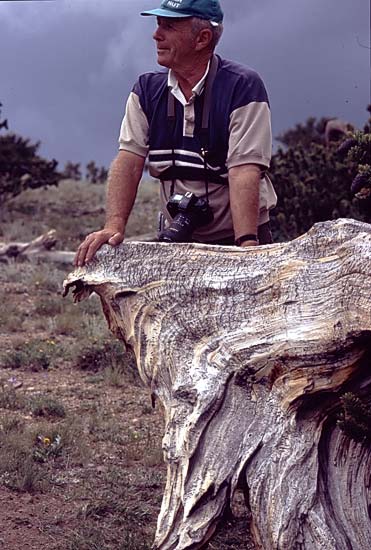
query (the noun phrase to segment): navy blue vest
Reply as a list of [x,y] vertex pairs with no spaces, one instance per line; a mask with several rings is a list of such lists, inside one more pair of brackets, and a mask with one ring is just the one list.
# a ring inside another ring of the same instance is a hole
[[[175,100],[175,122],[170,124],[167,116],[168,102],[168,71],[146,73],[141,76],[134,86],[133,92],[139,96],[140,103],[149,123],[149,165],[161,161],[169,161],[161,173],[160,180],[183,179],[197,181],[205,181],[204,163],[200,152],[206,139],[201,130],[204,93],[195,98],[195,128],[193,137],[183,136],[183,107],[179,101]],[[207,139],[208,149],[207,162],[209,167],[207,176],[208,182],[228,184],[226,163],[228,152],[230,116],[235,110],[252,102],[264,102],[268,104],[268,98],[263,82],[256,72],[237,63],[222,59],[217,55],[218,67],[212,90],[208,134]],[[175,166],[173,166],[173,151],[175,151]],[[176,161],[181,161],[184,166],[178,166]],[[188,167],[187,163],[200,166]]]

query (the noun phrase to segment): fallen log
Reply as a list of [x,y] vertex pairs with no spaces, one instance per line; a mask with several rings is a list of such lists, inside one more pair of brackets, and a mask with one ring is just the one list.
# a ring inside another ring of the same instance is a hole
[[71,251],[67,251],[53,250],[58,240],[57,237],[56,230],[53,229],[27,243],[21,242],[0,243],[0,262],[8,262],[9,260],[20,259],[27,260],[42,259],[53,263],[72,264],[75,253]]
[[163,404],[165,413],[164,456],[168,466],[167,481],[157,527],[154,548],[161,550],[201,549],[211,537],[239,483],[243,482],[252,516],[252,534],[257,548],[268,550],[364,550],[371,548],[370,495],[371,452],[368,443],[351,440],[340,430],[337,421],[341,395],[350,391],[367,396],[371,396],[371,225],[345,219],[317,224],[306,234],[291,242],[244,249],[194,244],[125,243],[116,248],[104,246],[90,265],[73,272],[64,283],[66,294],[71,287],[78,302],[95,291],[100,297],[110,330],[134,350],[141,379]]
[[19,256],[25,256],[40,253],[44,253],[52,249],[55,245],[57,241],[55,230],[51,230],[46,233],[38,237],[27,243],[20,242],[0,243],[0,258],[15,258]]
[[[75,255],[74,251],[53,250],[58,241],[56,231],[53,229],[44,234],[27,243],[21,242],[10,242],[8,243],[0,242],[0,261],[7,262],[14,258],[31,260],[36,259],[42,259],[53,263],[72,264]],[[139,240],[145,242],[154,241],[156,238],[156,233],[149,233],[138,236],[126,238],[126,242],[135,241]]]

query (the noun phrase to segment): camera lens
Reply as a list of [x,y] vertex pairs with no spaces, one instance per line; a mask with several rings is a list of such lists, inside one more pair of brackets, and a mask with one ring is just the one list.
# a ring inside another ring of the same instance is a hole
[[177,214],[174,218],[170,225],[161,233],[159,237],[159,241],[168,242],[189,242],[195,227],[194,220],[194,214],[190,212],[186,214],[182,213]]
[[183,195],[175,194],[169,200],[167,207],[169,213],[173,219],[171,223],[159,236],[159,241],[170,242],[190,242],[192,239],[192,234],[195,228],[203,226],[213,221],[213,213],[208,203],[204,198],[200,198],[192,193],[188,192]]

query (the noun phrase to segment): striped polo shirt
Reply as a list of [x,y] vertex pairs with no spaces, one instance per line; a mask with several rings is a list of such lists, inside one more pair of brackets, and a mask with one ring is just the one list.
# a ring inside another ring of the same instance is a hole
[[[209,67],[200,81],[193,89],[191,99],[186,100],[172,71],[162,71],[147,73],[139,77],[127,101],[126,110],[121,126],[119,141],[119,148],[148,158],[150,175],[162,181],[161,198],[162,209],[167,220],[172,221],[166,207],[173,181],[175,185],[175,192],[181,194],[190,191],[201,197],[205,197],[205,165],[201,150],[207,142],[207,178],[209,190],[209,202],[214,214],[214,220],[208,225],[197,229],[193,234],[194,240],[211,241],[233,236],[233,226],[229,203],[228,170],[233,167],[246,164],[259,164],[263,170],[260,185],[260,208],[259,225],[268,221],[270,209],[274,207],[277,199],[272,185],[264,170],[269,167],[272,144],[269,102],[263,82],[256,72],[237,63],[222,59],[216,55],[218,65],[211,96],[209,126],[206,137],[202,127],[203,102],[205,83]],[[175,96],[175,121],[170,121],[168,117],[168,90]]]

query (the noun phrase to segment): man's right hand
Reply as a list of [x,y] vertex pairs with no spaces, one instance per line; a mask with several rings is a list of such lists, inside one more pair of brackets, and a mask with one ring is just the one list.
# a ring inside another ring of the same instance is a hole
[[74,266],[81,267],[91,260],[97,251],[102,245],[107,243],[113,246],[120,244],[123,240],[126,223],[132,210],[136,195],[139,182],[142,176],[145,158],[136,154],[121,149],[112,163],[110,169],[108,179],[106,217],[105,227],[101,230],[88,235],[78,248],[74,260]]
[[94,256],[97,251],[102,245],[107,243],[110,245],[115,246],[119,244],[123,241],[124,237],[123,233],[108,229],[104,229],[88,235],[78,248],[74,260],[74,265],[77,267],[81,267],[90,261]]

